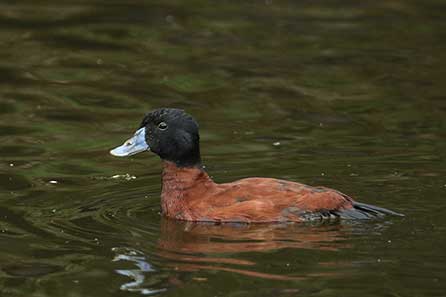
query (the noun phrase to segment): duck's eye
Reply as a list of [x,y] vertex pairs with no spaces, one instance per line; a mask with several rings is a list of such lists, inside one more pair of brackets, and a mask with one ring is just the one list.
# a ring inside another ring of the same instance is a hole
[[161,122],[158,124],[158,128],[161,130],[166,130],[168,126],[167,125],[165,122]]

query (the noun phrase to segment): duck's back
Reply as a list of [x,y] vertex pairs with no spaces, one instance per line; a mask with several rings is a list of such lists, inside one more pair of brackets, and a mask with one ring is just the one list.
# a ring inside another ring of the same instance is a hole
[[348,218],[363,219],[388,214],[397,214],[388,210],[356,202],[346,195],[335,190],[323,187],[313,187],[298,183],[284,180],[269,178],[248,178],[229,183],[215,184],[205,172],[197,169],[193,170],[177,169],[173,175],[165,168],[163,179],[162,205],[164,214],[175,219],[194,221],[259,223],[266,222],[299,222],[313,220]]
[[194,212],[203,214],[203,220],[222,221],[261,222],[277,222],[294,221],[299,222],[309,220],[328,218],[337,218],[335,211],[347,210],[353,208],[353,200],[346,196],[336,191],[325,188],[312,187],[302,184],[283,180],[267,178],[247,178],[235,182],[218,185],[199,199],[193,207]]

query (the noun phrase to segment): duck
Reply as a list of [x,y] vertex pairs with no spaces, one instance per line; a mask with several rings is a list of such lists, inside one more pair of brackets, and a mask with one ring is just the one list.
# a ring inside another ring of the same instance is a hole
[[274,178],[256,177],[245,178],[227,183],[215,183],[203,167],[200,151],[199,125],[193,117],[182,109],[172,108],[158,108],[146,114],[132,137],[119,146],[110,151],[111,155],[119,157],[126,157],[145,152],[152,152],[161,158],[163,165],[162,173],[161,214],[168,218],[183,221],[217,223],[291,223],[347,219],[368,219],[382,217],[386,215],[399,216],[404,215],[388,209],[356,201],[349,196],[331,188],[319,186],[311,186],[297,182]]

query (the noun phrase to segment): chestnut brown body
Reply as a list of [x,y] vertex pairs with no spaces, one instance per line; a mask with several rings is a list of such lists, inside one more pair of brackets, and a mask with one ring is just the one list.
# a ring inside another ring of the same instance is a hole
[[168,217],[180,220],[195,221],[260,223],[265,222],[284,222],[288,221],[299,222],[331,216],[337,217],[336,213],[354,209],[353,200],[347,196],[331,189],[320,187],[311,187],[303,184],[271,178],[248,178],[229,183],[219,184],[215,183],[203,169],[178,167],[172,162],[164,161],[164,166],[162,178],[162,186],[161,203],[163,214]]

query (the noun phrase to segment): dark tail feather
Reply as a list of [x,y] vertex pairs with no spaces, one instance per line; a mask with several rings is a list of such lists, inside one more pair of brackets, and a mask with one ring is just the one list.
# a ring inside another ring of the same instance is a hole
[[353,208],[349,209],[345,209],[338,212],[338,214],[341,218],[352,219],[367,219],[371,218],[382,217],[386,215],[400,216],[404,216],[404,215],[387,209],[367,204],[358,202],[353,202]]

